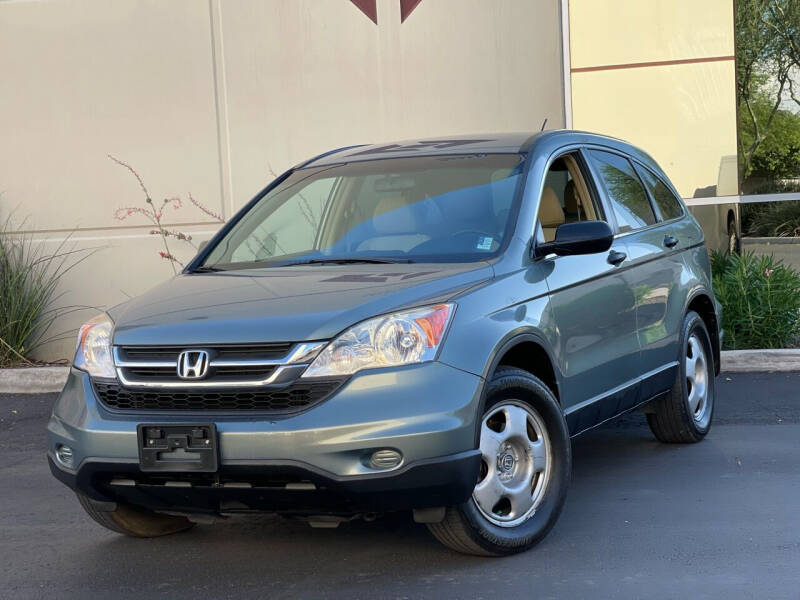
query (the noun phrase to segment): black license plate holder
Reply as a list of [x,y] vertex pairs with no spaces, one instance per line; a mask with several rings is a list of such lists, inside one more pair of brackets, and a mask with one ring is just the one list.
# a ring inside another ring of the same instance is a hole
[[216,472],[218,468],[218,445],[216,426],[212,423],[189,423],[185,424],[138,424],[137,431],[140,471],[145,472]]

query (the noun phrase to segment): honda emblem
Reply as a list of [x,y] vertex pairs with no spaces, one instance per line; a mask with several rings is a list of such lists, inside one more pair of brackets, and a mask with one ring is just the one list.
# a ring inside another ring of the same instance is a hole
[[210,360],[208,351],[202,350],[187,350],[179,353],[177,367],[177,374],[180,379],[203,379],[207,374]]

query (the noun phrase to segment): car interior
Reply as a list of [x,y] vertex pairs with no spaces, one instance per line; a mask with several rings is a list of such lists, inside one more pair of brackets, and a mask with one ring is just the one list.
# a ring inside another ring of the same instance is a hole
[[425,254],[484,251],[493,252],[499,247],[504,237],[519,176],[517,169],[510,167],[508,157],[484,158],[493,164],[474,169],[452,168],[452,177],[442,168],[418,171],[399,175],[369,174],[347,180],[337,191],[328,220],[332,224],[320,241],[320,247],[335,248],[337,252],[350,252],[378,254],[382,252]]
[[592,198],[576,157],[570,153],[556,159],[549,167],[542,192],[538,219],[544,238],[547,242],[554,240],[557,227],[563,224],[575,222],[602,219],[602,214]]

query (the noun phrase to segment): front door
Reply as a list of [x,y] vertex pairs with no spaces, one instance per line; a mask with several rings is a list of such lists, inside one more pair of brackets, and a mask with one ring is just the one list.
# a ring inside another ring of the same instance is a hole
[[[615,239],[610,250],[602,253],[577,256],[548,256],[544,260],[551,263],[547,279],[553,311],[557,325],[555,356],[562,374],[562,396],[567,399],[564,408],[571,433],[575,434],[617,414],[621,407],[633,402],[638,392],[637,382],[639,347],[636,331],[634,295],[622,271],[626,264],[628,251],[624,239]],[[587,175],[583,156],[576,151],[556,159],[548,170],[540,203],[537,229],[542,238],[549,241],[560,224],[581,220],[607,220],[595,187]]]

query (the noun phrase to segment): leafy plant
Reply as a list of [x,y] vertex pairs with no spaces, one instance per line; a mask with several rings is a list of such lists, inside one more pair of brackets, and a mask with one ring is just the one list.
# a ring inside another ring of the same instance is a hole
[[722,321],[725,349],[765,348],[782,348],[796,345],[800,331],[800,274],[772,256],[757,256],[750,251],[740,255],[716,253],[712,255],[713,284],[715,293],[723,308]]
[[750,103],[750,110],[762,120],[768,121],[767,115],[771,114],[771,126],[768,132],[758,144],[754,143],[756,134],[751,122],[744,113],[744,106],[740,107],[739,119],[741,126],[739,133],[743,143],[749,147],[755,144],[754,150],[750,153],[748,169],[743,175],[754,180],[765,179],[777,182],[784,178],[796,177],[800,172],[800,115],[783,108],[774,110],[770,100],[765,93],[753,93]]
[[[179,231],[169,229],[164,223],[164,214],[167,209],[180,210],[184,204],[180,197],[166,197],[157,206],[143,180],[137,171],[127,163],[111,155],[107,155],[109,159],[129,171],[136,179],[140,188],[144,195],[146,207],[134,206],[123,207],[116,210],[113,216],[120,221],[137,214],[144,217],[156,228],[148,232],[152,235],[159,235],[165,250],[158,252],[162,259],[169,260],[173,270],[177,274],[177,265],[183,267],[183,263],[177,259],[170,249],[170,238],[191,245],[196,251],[197,247],[192,240],[192,236]],[[225,222],[222,217],[200,203],[189,193],[188,195],[190,202],[202,212],[220,223]]]
[[800,236],[800,201],[783,201],[766,203],[753,206],[746,211],[743,216],[743,223],[746,231],[750,236],[773,237],[795,237]]
[[740,173],[744,187],[763,186],[763,179],[773,182],[800,174],[800,117],[795,113],[800,106],[800,83],[797,79],[800,68],[800,3],[796,0],[736,0],[735,5],[736,54],[736,102],[738,117],[738,138]]
[[775,116],[783,101],[785,93],[791,84],[791,76],[795,64],[789,48],[791,40],[784,35],[788,30],[783,5],[793,0],[741,0],[736,3],[735,18],[736,40],[736,99],[740,128],[738,141],[741,172],[744,178],[751,174],[753,157],[758,148],[773,133]]
[[16,233],[9,215],[0,225],[0,367],[23,363],[30,363],[29,354],[45,343],[62,339],[74,332],[51,335],[50,330],[54,322],[66,313],[87,307],[53,307],[63,294],[57,292],[60,281],[74,267],[90,255],[91,251],[66,249],[68,238],[60,243],[53,252],[47,252],[44,245],[35,243],[30,235]]

